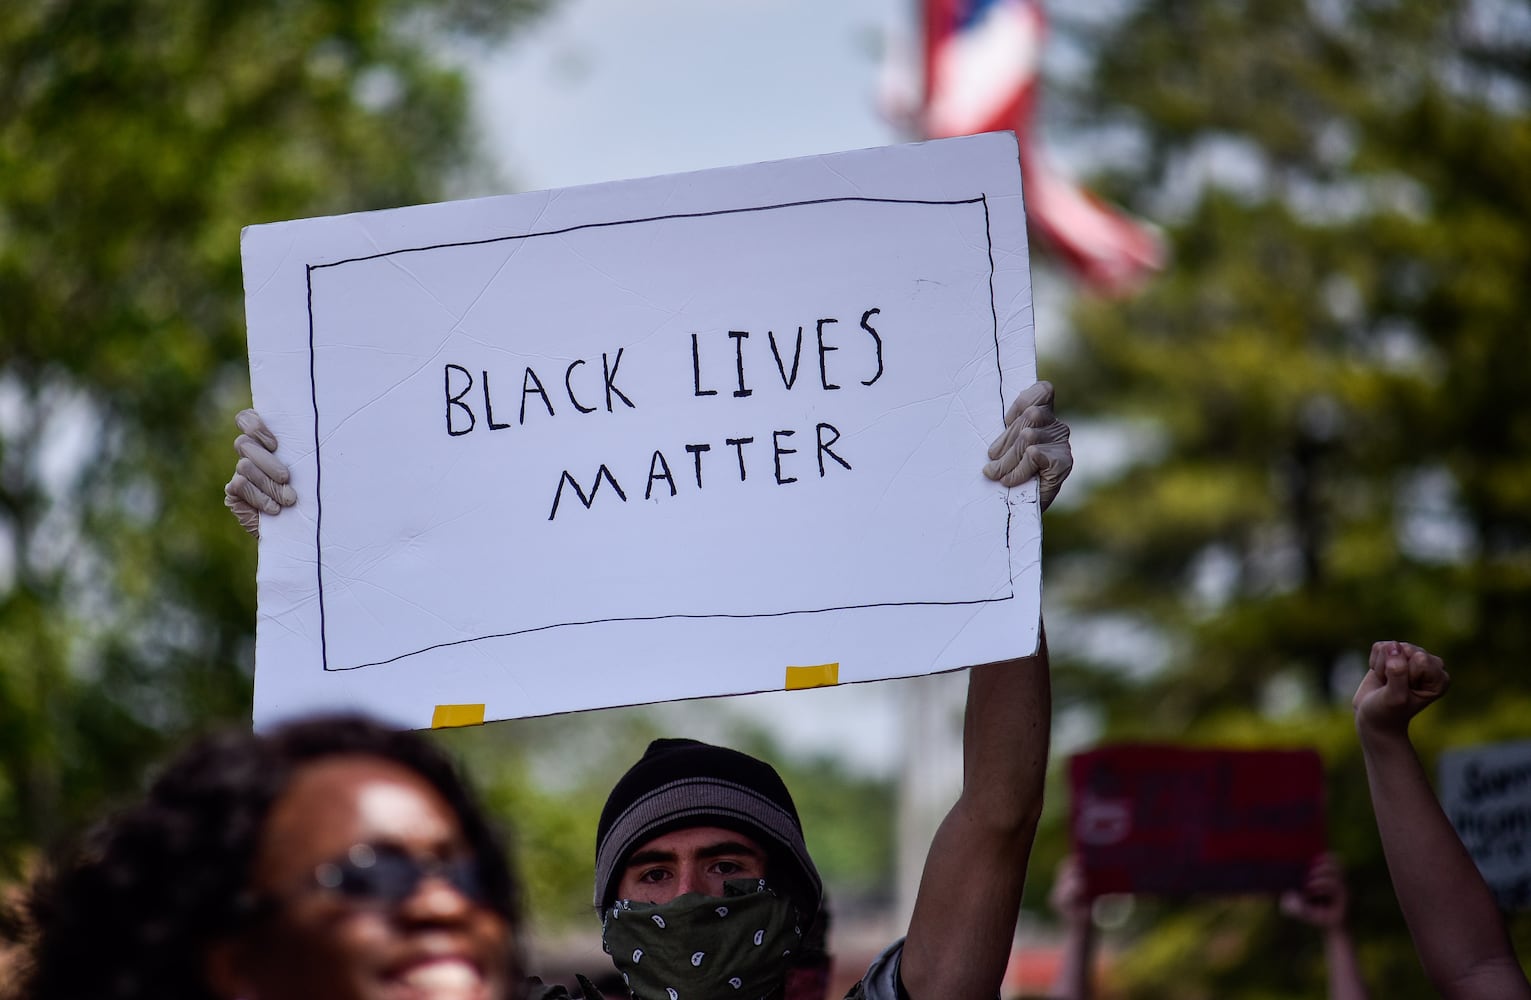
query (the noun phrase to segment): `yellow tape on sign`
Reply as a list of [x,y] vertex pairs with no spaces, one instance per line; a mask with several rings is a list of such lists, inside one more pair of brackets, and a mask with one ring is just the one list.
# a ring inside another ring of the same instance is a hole
[[454,705],[439,705],[435,707],[432,719],[432,728],[442,728],[459,727],[483,724],[485,717],[485,704],[456,704]]
[[838,685],[838,662],[809,666],[787,666],[786,671],[785,690],[791,690]]

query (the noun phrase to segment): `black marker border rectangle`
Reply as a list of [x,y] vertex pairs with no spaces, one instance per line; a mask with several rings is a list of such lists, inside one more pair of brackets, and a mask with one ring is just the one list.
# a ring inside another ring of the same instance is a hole
[[738,613],[674,614],[610,618],[552,623],[508,632],[487,634],[425,646],[385,659],[336,667],[329,664],[324,594],[322,462],[317,381],[313,299],[314,272],[351,264],[441,249],[492,244],[566,234],[579,231],[675,220],[713,217],[842,203],[942,206],[982,205],[989,266],[989,290],[996,366],[999,376],[999,410],[1002,425],[1005,403],[994,280],[995,268],[989,208],[986,194],[964,199],[921,199],[844,196],[687,213],[679,213],[588,223],[522,234],[410,247],[306,266],[307,300],[309,323],[309,374],[314,423],[315,483],[315,569],[320,625],[320,648],[323,670],[340,672],[388,664],[431,651],[475,642],[563,628],[604,623],[691,619],[756,619],[885,607],[981,605],[1015,599],[1011,538],[1012,506],[1006,505],[1005,541],[1010,570],[1011,591],[1007,596],[945,601],[897,601],[745,614]]

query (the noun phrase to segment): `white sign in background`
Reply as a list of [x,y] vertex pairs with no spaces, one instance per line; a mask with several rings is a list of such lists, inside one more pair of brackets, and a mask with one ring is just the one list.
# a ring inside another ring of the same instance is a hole
[[1039,601],[1039,528],[1033,487],[1006,492],[979,474],[1008,402],[1035,380],[1030,285],[1014,138],[1001,134],[571,189],[248,228],[243,241],[254,401],[280,439],[301,504],[262,525],[256,723],[327,708],[362,708],[414,727],[428,725],[437,704],[483,704],[488,719],[784,687],[787,667],[836,663],[840,683],[917,674],[1014,656],[1035,649]]
[[1531,741],[1477,747],[1443,752],[1439,761],[1441,805],[1503,909],[1517,911],[1531,910]]

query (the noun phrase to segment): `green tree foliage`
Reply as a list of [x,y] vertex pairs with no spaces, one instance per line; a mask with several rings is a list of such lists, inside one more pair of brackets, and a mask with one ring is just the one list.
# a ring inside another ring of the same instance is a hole
[[253,621],[253,547],[220,508],[218,496],[231,466],[231,415],[248,402],[239,255],[239,228],[252,223],[440,199],[472,160],[464,81],[439,55],[450,38],[493,37],[533,12],[543,0],[345,0],[233,4],[201,0],[39,0],[0,4],[0,869],[12,871],[26,850],[133,785],[145,762],[192,727],[247,716]]
[[[1531,676],[1525,667],[1531,619],[1531,161],[1531,4],[1523,0],[1252,3],[1236,0],[1143,0],[1099,30],[1088,115],[1133,152],[1102,186],[1163,228],[1173,256],[1168,269],[1131,301],[1081,303],[1070,340],[1047,364],[1074,419],[1118,429],[1129,457],[1049,517],[1050,594],[1080,619],[1112,623],[1127,642],[1065,648],[1058,703],[1097,709],[1107,734],[1243,743],[1316,742],[1330,765],[1332,840],[1350,862],[1363,955],[1376,995],[1427,996],[1389,891],[1348,716],[1348,700],[1373,639],[1410,638],[1441,654],[1454,674],[1454,692],[1415,727],[1428,749],[1528,734]],[[1321,991],[1316,933],[1282,925],[1268,901],[1211,907],[1144,906],[1123,971],[1132,996],[1315,996]],[[1525,957],[1531,937],[1523,917],[1515,926]]]

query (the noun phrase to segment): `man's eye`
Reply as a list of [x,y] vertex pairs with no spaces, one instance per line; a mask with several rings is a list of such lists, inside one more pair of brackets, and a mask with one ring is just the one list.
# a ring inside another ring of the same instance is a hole
[[643,872],[639,877],[638,881],[645,883],[651,883],[661,881],[668,877],[668,872],[663,869],[651,869]]
[[743,866],[734,861],[728,860],[720,860],[715,865],[715,871],[719,874],[727,875],[734,874],[743,870]]

